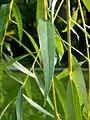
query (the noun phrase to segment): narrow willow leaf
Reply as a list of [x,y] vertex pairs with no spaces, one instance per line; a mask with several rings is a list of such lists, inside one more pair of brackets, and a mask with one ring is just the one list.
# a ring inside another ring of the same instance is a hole
[[46,21],[42,20],[39,20],[38,29],[37,27],[39,39],[40,45],[41,56],[43,61],[44,70],[45,86],[45,92],[44,90],[45,94],[45,102],[47,97],[47,96],[49,92],[51,85],[52,79],[54,72],[54,62],[55,46],[55,37],[54,33],[55,34],[54,30],[54,26],[52,24],[50,20]]
[[20,41],[22,40],[22,35],[23,31],[22,28],[23,28],[22,24],[22,20],[20,12],[18,7],[15,3],[15,1],[12,8],[12,10],[14,15],[17,23],[18,29],[18,33]]
[[[39,52],[39,50],[38,46],[35,41],[33,37],[25,30],[23,30],[26,35],[27,35],[31,42],[33,46],[37,53]],[[39,57],[40,59],[40,54]]]
[[4,41],[5,35],[5,31],[7,28],[8,23],[9,19],[10,5],[8,4],[4,4],[1,6],[0,13],[0,45],[2,45]]
[[[44,94],[44,85],[41,79],[38,74],[37,75],[35,71],[35,79],[38,86],[42,94],[43,96]],[[49,97],[48,95],[47,97],[47,101],[48,103],[52,109],[53,111],[54,109],[54,107],[50,98]]]
[[68,112],[68,120],[82,120],[81,115],[80,106],[78,94],[74,83],[73,81],[69,81],[67,88],[67,98]]
[[59,54],[60,61],[62,58],[64,53],[64,49],[63,45],[61,41],[61,38],[57,33],[55,34],[56,38],[56,48]]
[[80,102],[80,105],[85,104],[86,107],[87,105],[87,95],[85,83],[84,78],[81,67],[76,58],[73,56],[72,59],[73,65],[73,69],[72,78],[75,84],[78,94]]
[[16,110],[17,120],[23,120],[23,102],[22,93],[22,89],[20,89],[20,90],[17,97],[16,104]]
[[23,84],[23,83],[20,79],[16,74],[13,73],[15,72],[10,71],[12,70],[5,69],[6,74],[11,78],[17,82],[21,84]]
[[56,76],[57,80],[60,80],[68,76],[68,68],[65,68],[67,69],[63,69],[65,70],[63,71],[59,74]]
[[38,23],[38,20],[44,18],[43,12],[44,14],[43,9],[43,1],[41,0],[37,0],[37,9],[36,18]]
[[90,13],[90,0],[82,0],[84,4]]
[[68,116],[67,118],[68,114],[67,109],[66,96],[66,92],[64,87],[61,81],[59,79],[59,82],[56,78],[55,80],[55,87],[57,94],[59,98],[59,100],[63,108],[65,116],[65,120],[67,120]]
[[30,55],[28,54],[14,58],[11,58],[11,57],[4,54],[4,56],[7,62],[8,60],[8,63],[4,65],[4,67],[3,68],[7,67],[13,64],[13,63],[26,57]]
[[25,95],[23,93],[23,96],[27,101],[28,102],[35,108],[39,111],[45,114],[46,115],[50,116],[50,117],[54,118],[54,116],[50,113],[44,109],[35,102],[29,98]]

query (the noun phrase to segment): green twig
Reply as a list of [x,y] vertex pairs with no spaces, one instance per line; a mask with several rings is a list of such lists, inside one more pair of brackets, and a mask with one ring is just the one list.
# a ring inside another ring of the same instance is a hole
[[[85,34],[86,45],[87,51],[87,56],[89,60],[87,61],[88,63],[88,74],[89,80],[89,84],[88,97],[88,120],[90,119],[90,114],[89,116],[90,110],[90,57],[89,46],[87,34]],[[83,26],[86,33],[86,26],[84,17],[82,8],[80,0],[78,0],[78,3],[81,15],[82,19]]]
[[66,5],[67,9],[66,7],[67,11],[66,13],[67,15],[67,40],[69,45],[70,43],[70,46],[68,46],[68,70],[70,78],[71,81],[72,77],[72,60],[71,47],[71,35],[70,28],[71,22],[70,17],[71,19],[70,10],[70,0],[66,0]]

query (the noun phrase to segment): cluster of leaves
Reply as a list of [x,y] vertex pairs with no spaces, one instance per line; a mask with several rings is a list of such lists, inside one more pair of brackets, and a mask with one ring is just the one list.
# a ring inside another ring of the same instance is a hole
[[[48,2],[43,1],[41,0],[37,0],[36,21],[37,19],[37,31],[39,40],[40,48],[38,46],[32,36],[24,29],[23,30],[23,25],[20,12],[18,7],[14,0],[11,0],[11,2],[7,4],[2,5],[0,11],[0,77],[4,71],[9,74],[10,78],[11,77],[19,83],[21,84],[21,86],[17,96],[8,104],[2,112],[0,116],[0,120],[3,118],[4,114],[10,106],[11,104],[15,104],[16,110],[16,114],[17,120],[23,120],[23,98],[34,107],[41,112],[47,115],[53,119],[54,118],[57,120],[89,120],[88,115],[88,103],[86,87],[84,78],[81,66],[84,62],[78,62],[76,58],[72,54],[72,80],[70,80],[68,69],[68,68],[64,69],[60,74],[56,75],[54,75],[55,67],[58,58],[60,62],[64,54],[64,50],[67,50],[68,46],[69,46],[77,52],[82,56],[90,63],[90,59],[83,54],[67,42],[62,39],[54,23],[55,20],[58,15],[58,13],[64,1],[65,0],[61,0],[61,1],[55,13],[55,7],[58,0],[49,0],[49,1],[49,5],[47,5]],[[51,113],[35,102],[32,100],[31,95],[30,86],[27,85],[28,79],[30,77],[34,78],[41,92],[44,97],[44,104],[45,106],[47,102],[52,109],[52,113]],[[11,50],[10,44],[4,39],[8,37],[16,42],[25,49],[28,53],[28,54],[14,58],[13,59],[13,54]],[[77,8],[76,12],[75,10],[71,18],[71,24],[71,28],[70,28],[75,35],[76,33],[76,35],[79,40],[79,37],[77,33],[73,28],[75,25],[81,29],[89,39],[90,37],[90,36],[86,30],[77,23],[78,14],[79,8]],[[31,55],[34,60],[32,66],[29,70],[19,63],[18,61],[28,56]],[[18,70],[26,74],[26,79],[25,77],[24,81],[20,81],[7,67],[12,65]],[[35,52],[34,53],[22,43],[22,36],[23,32],[26,34],[35,50]],[[16,25],[16,26],[18,30],[18,39],[14,36],[12,32],[8,31],[8,27],[10,22]],[[44,74],[44,84],[40,77],[39,78],[37,74],[36,73],[34,67],[36,62],[40,67]],[[58,96],[57,100],[58,99],[60,103],[60,110],[63,111],[60,115],[57,108],[55,95],[54,92]],[[54,80],[53,93],[54,102],[52,102],[52,100],[49,96],[49,91],[50,93],[52,83]],[[83,2],[88,10],[89,12],[90,10],[89,0],[83,0]],[[10,56],[6,55],[3,51],[3,47],[4,47],[10,52]],[[67,23],[63,18],[60,18],[66,25]],[[67,27],[61,32],[67,32]],[[66,85],[65,85],[63,80],[64,78],[67,83]],[[43,66],[42,68],[41,62],[43,62]],[[24,94],[24,90],[26,91],[26,95]],[[28,4],[28,0],[26,1]],[[14,19],[13,21],[13,17],[14,15]],[[2,102],[0,99],[0,103]],[[53,114],[55,111],[55,115]],[[44,8],[43,6],[44,3]]]

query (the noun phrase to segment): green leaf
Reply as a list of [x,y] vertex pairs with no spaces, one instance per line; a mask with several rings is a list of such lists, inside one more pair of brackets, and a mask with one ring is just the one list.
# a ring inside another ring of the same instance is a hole
[[0,45],[2,45],[4,41],[5,35],[5,31],[7,28],[8,23],[9,19],[10,5],[8,4],[4,4],[1,6],[0,13]]
[[[76,23],[78,16],[78,8],[73,12],[72,17],[72,21],[73,19]],[[75,24],[72,22],[71,23],[71,27],[74,27]]]
[[23,97],[35,108],[39,111],[53,118],[55,117],[50,113],[44,109],[35,102],[29,98],[25,95],[23,93]]
[[70,80],[67,87],[67,98],[68,112],[68,120],[81,120],[81,115],[80,106],[78,94],[75,86],[74,82]]
[[23,28],[22,24],[22,20],[20,12],[18,7],[15,3],[14,1],[13,5],[12,10],[16,20],[18,28],[18,33],[20,41],[22,40],[22,35],[23,31],[22,27]]
[[22,89],[20,89],[17,97],[16,104],[16,108],[17,120],[23,120],[23,102],[22,93]]
[[15,100],[17,98],[15,98],[9,102],[0,115],[0,120],[1,120],[4,114],[8,109]]
[[82,0],[88,11],[90,12],[90,0]]
[[[27,35],[31,42],[33,46],[37,53],[38,55],[39,50],[38,46],[35,41],[33,37],[25,30],[23,30],[26,35]],[[39,57],[40,59],[40,54]]]
[[78,94],[80,102],[80,105],[85,104],[86,107],[88,103],[87,98],[87,94],[86,89],[85,82],[82,70],[80,65],[75,57],[73,55],[72,60],[73,64],[72,62],[73,66],[73,69],[72,78],[75,84]]
[[9,51],[12,58],[13,54],[13,52],[12,54],[10,43],[6,42],[4,42],[4,46],[7,50],[8,51]]
[[44,14],[43,9],[43,1],[41,0],[37,0],[37,9],[36,18],[38,23],[38,20],[43,18],[44,17],[43,12]]
[[55,80],[55,87],[57,94],[59,98],[59,100],[63,108],[65,116],[65,120],[67,120],[68,113],[67,110],[66,95],[66,92],[62,82],[59,80],[59,82],[56,78]]
[[62,43],[61,40],[62,39],[59,35],[59,34],[56,33],[55,36],[56,34],[56,48],[59,54],[60,61],[62,59],[64,52],[64,48]]
[[57,80],[60,80],[68,76],[68,68],[64,69],[61,73],[56,76]]
[[38,29],[38,33],[40,45],[41,56],[42,58],[44,69],[45,86],[45,92],[44,90],[45,96],[45,102],[47,97],[47,96],[49,92],[51,85],[52,79],[54,72],[54,63],[55,47],[55,37],[54,33],[55,35],[54,27],[51,22],[50,20],[46,21],[42,20],[39,20],[38,26],[37,31]]

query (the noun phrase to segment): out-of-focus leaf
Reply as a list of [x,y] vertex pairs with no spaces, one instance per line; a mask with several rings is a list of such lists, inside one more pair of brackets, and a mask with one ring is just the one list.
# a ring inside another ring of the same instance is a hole
[[10,44],[6,42],[4,42],[4,45],[8,52],[9,51],[12,58],[13,54],[14,53],[12,53]]
[[81,115],[80,106],[79,99],[78,95],[77,90],[73,81],[70,80],[67,87],[67,98],[68,112],[68,120],[82,120]]
[[44,14],[43,9],[43,1],[41,0],[37,0],[37,9],[36,18],[38,23],[38,20],[44,18],[43,12]]
[[22,93],[22,89],[20,89],[17,97],[16,104],[16,110],[17,120],[23,120],[23,100]]
[[13,99],[13,100],[9,102],[0,115],[0,120],[1,120],[3,116],[6,111],[15,100],[16,98]]
[[4,41],[5,35],[5,31],[7,28],[8,23],[9,19],[10,5],[8,4],[4,4],[1,6],[0,13],[0,45],[2,45]]
[[23,28],[22,24],[22,20],[20,12],[18,7],[15,3],[14,1],[13,5],[12,10],[16,20],[18,28],[18,33],[20,41],[22,40],[22,35],[23,31],[22,27]]
[[44,94],[45,92],[45,96],[44,99],[45,97],[45,101],[46,103],[47,96],[49,92],[51,85],[52,79],[54,72],[54,63],[55,47],[55,34],[54,27],[51,22],[50,20],[44,21],[46,20],[39,20],[38,26],[37,31],[38,29],[38,33],[40,45],[40,50],[43,63],[44,71],[45,85],[45,89]]
[[81,67],[76,58],[73,56],[72,59],[73,64],[72,62],[73,66],[73,69],[72,78],[75,84],[78,94],[80,102],[80,105],[85,104],[86,107],[88,103],[87,99],[87,95],[85,83],[84,78]]
[[19,79],[21,78],[17,78],[19,77],[15,74],[13,74],[15,73],[11,71],[11,70],[5,69],[6,74],[14,80],[21,84],[23,84],[23,82]]
[[[77,21],[78,15],[78,8],[73,12],[72,16],[72,20]],[[75,24],[71,22],[71,26],[72,28]]]
[[23,96],[27,101],[28,102],[35,108],[39,111],[45,114],[46,115],[50,116],[50,117],[54,118],[54,116],[50,113],[44,109],[35,102],[29,98],[25,95],[23,93]]
[[90,13],[90,0],[82,0],[85,6]]
[[59,100],[63,108],[65,116],[65,120],[67,120],[68,116],[67,118],[68,114],[67,109],[66,96],[66,92],[64,87],[61,81],[59,79],[59,82],[56,78],[55,80],[55,87],[57,94],[59,98]]

